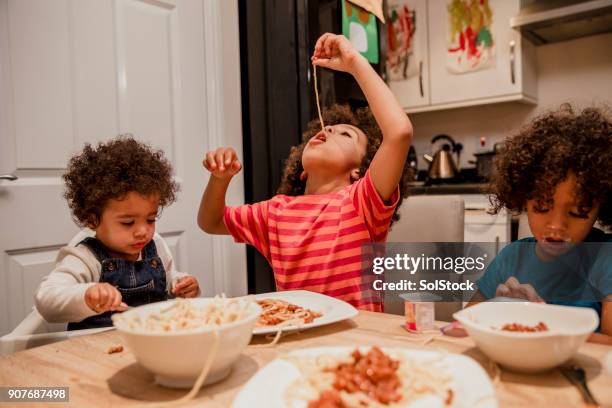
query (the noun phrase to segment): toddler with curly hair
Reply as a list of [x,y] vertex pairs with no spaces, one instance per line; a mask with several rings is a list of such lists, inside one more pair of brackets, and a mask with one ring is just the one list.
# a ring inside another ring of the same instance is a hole
[[194,297],[200,293],[198,282],[195,277],[176,271],[167,243],[155,231],[155,224],[160,210],[175,201],[178,185],[173,181],[172,168],[163,153],[135,140],[127,134],[93,147],[87,143],[81,152],[70,159],[67,171],[63,176],[66,186],[65,196],[76,224],[85,227],[58,254],[55,268],[41,283],[35,296],[35,305],[40,314],[49,322],[67,322],[70,330],[112,326],[111,315],[128,307],[166,300],[169,296]]
[[478,289],[471,304],[495,297],[509,297],[563,305],[592,307],[600,317],[600,333],[593,334],[590,340],[612,344],[612,259],[610,252],[612,236],[593,226],[598,221],[604,227],[612,225],[612,122],[601,109],[587,108],[576,114],[569,104],[564,104],[559,110],[546,113],[536,118],[513,137],[507,139],[505,151],[497,162],[495,174],[491,184],[493,208],[495,212],[505,208],[514,213],[526,212],[532,236],[512,243],[502,250],[477,282]]
[[231,178],[242,168],[232,148],[221,148],[206,154],[204,165],[211,175],[200,205],[198,224],[207,233],[232,235],[235,241],[250,244],[266,257],[273,268],[277,290],[306,289],[342,299],[361,309],[380,311],[383,306],[362,287],[361,272],[361,244],[385,241],[392,219],[397,219],[396,209],[407,194],[408,170],[406,159],[412,136],[412,125],[388,87],[345,37],[328,33],[320,37],[316,44],[312,61],[315,66],[347,72],[355,78],[366,96],[370,107],[353,112],[346,106],[334,106],[322,114],[326,127],[322,130],[317,121],[312,121],[303,137],[303,143],[293,148],[285,166],[283,180],[276,196],[266,201],[235,207],[225,206],[225,195]]

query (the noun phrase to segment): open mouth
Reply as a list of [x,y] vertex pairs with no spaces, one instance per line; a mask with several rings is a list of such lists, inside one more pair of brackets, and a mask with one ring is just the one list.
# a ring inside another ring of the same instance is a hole
[[544,240],[549,243],[568,243],[569,241],[570,240],[558,237],[545,237]]
[[564,238],[560,237],[545,237],[541,242],[546,249],[550,251],[557,252],[563,252],[567,250],[571,247],[571,243],[569,239]]
[[318,134],[311,139],[310,143],[313,144],[321,144],[326,142],[327,138],[324,132],[319,132]]

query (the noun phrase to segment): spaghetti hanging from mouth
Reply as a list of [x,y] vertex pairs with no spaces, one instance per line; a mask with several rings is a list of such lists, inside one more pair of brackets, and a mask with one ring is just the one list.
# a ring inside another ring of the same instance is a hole
[[324,124],[321,111],[320,103],[320,99],[318,90],[317,79],[317,66],[313,64],[314,87],[318,114],[321,127],[321,130],[324,131]]

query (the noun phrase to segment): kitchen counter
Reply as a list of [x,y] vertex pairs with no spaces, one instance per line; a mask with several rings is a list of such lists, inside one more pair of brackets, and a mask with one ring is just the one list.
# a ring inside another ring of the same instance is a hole
[[485,192],[487,188],[487,183],[465,183],[443,184],[424,185],[419,183],[410,184],[410,195],[438,195],[461,194],[486,194]]

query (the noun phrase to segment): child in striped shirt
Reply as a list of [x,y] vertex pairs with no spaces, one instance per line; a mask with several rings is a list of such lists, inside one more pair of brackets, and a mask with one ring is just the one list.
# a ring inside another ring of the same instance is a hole
[[266,257],[273,268],[277,290],[306,289],[339,298],[365,310],[382,311],[382,304],[363,290],[361,275],[361,244],[385,242],[390,223],[398,218],[397,209],[407,191],[409,172],[406,159],[412,136],[412,124],[390,90],[365,59],[356,51],[345,37],[328,33],[318,38],[312,59],[313,65],[349,73],[354,77],[367,98],[370,107],[353,112],[349,107],[336,105],[324,112],[323,118],[326,125],[323,130],[317,120],[311,122],[303,137],[303,143],[293,148],[286,163],[283,179],[277,195],[266,201],[235,207],[225,206],[225,194],[231,179],[242,168],[233,148],[221,148],[206,154],[204,165],[211,175],[200,205],[197,224],[207,233],[231,235],[238,242],[251,244]]

